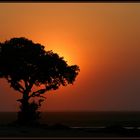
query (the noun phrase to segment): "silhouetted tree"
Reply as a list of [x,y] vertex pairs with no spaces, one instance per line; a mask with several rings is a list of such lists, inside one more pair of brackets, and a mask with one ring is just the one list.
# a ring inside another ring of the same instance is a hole
[[[45,51],[44,46],[40,44],[36,43],[34,43],[30,40],[27,39],[23,37],[19,37],[21,38],[13,38],[2,43],[0,43],[0,78],[6,78],[11,87],[18,91],[22,94],[22,98],[18,100],[21,104],[20,109],[20,111],[18,115],[18,121],[22,123],[29,123],[32,121],[38,120],[39,116],[39,112],[37,111],[45,97],[41,95],[45,93],[46,93],[46,91],[54,90],[58,89],[60,85],[66,86],[68,84],[73,84],[77,75],[79,71],[79,67],[76,65],[69,66],[63,58],[64,57],[58,57],[60,56],[56,53],[51,52],[53,51]],[[33,97],[39,97],[39,100],[35,101],[30,99],[37,99]]]

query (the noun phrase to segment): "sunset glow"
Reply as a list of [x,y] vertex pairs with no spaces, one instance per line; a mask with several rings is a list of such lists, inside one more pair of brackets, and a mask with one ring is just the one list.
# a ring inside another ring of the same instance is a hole
[[[11,3],[0,3],[0,30],[1,34],[0,39],[0,43],[13,37],[26,37],[34,42],[44,45],[46,51],[51,50],[57,53],[67,61],[69,65],[78,65],[80,68],[80,72],[76,80],[73,85],[69,85],[66,87],[60,87],[60,89],[54,91],[50,91],[45,95],[47,98],[42,107],[42,111],[59,111],[64,110],[69,111],[94,110],[92,111],[101,110],[140,110],[140,84],[140,28],[140,4],[122,3]],[[1,78],[0,87],[1,92],[0,97],[0,110],[15,110],[16,103],[15,102],[17,97],[21,96],[12,89]],[[4,101],[7,96],[8,98],[8,104]]]

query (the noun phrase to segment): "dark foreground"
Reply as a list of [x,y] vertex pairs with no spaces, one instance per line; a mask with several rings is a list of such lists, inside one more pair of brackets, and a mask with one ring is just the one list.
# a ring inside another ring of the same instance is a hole
[[[0,115],[0,139],[3,138],[18,138],[34,138],[32,139],[39,138],[43,138],[41,139],[48,138],[86,138],[108,138],[130,138],[134,139],[135,138],[139,138],[140,140],[140,112],[48,112],[42,113],[41,120],[39,125],[29,126],[20,126],[13,123],[16,119],[17,114],[13,112],[14,113],[7,112],[5,113],[1,112]],[[102,127],[102,126],[106,126],[107,127]],[[44,125],[47,124],[49,125]],[[56,124],[58,125],[53,125]]]
[[10,124],[8,125],[0,125],[0,138],[82,138],[80,137],[84,138],[107,137],[131,137],[137,137],[136,138],[140,137],[140,129],[136,128],[124,128],[120,126],[112,126],[101,128],[72,128],[64,125],[58,124],[49,126],[47,125],[26,126],[21,126]]

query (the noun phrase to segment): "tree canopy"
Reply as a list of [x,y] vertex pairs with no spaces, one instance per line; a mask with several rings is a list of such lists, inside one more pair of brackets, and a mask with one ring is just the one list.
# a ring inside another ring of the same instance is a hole
[[[40,96],[47,91],[51,90],[55,90],[59,88],[60,85],[65,86],[68,84],[73,84],[77,75],[78,75],[79,69],[78,65],[73,65],[69,66],[62,56],[61,58],[58,54],[51,51],[45,51],[45,47],[42,45],[38,43],[34,43],[34,42],[26,38],[22,37],[18,38],[13,38],[2,43],[0,43],[0,78],[6,78],[11,87],[20,92],[21,93],[28,95],[28,99],[31,97]],[[44,88],[39,89],[35,91],[31,91],[33,86],[39,87],[44,84]]]

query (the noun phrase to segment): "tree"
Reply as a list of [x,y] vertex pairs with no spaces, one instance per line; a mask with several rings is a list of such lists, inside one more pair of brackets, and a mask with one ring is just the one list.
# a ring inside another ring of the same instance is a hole
[[[20,102],[20,111],[18,115],[18,121],[21,123],[29,123],[34,120],[36,120],[39,118],[39,114],[38,110],[41,105],[41,103],[44,99],[46,97],[42,96],[42,95],[48,91],[58,89],[61,85],[64,86],[74,83],[75,79],[79,72],[79,67],[76,65],[69,66],[63,57],[58,57],[60,56],[56,53],[51,52],[53,51],[45,51],[44,46],[38,43],[34,43],[34,42],[26,38],[22,37],[18,38],[13,38],[2,43],[0,43],[0,78],[6,78],[11,87],[21,93],[22,97],[23,98],[16,100]],[[35,98],[36,100],[38,96],[38,100],[36,102]]]

